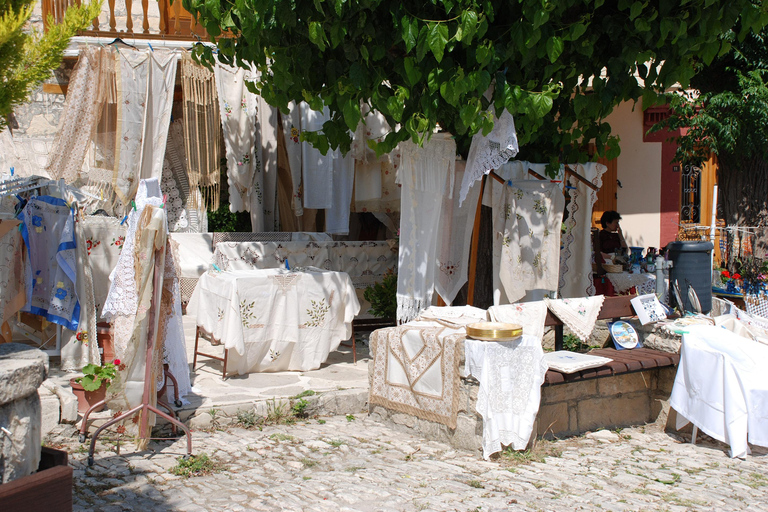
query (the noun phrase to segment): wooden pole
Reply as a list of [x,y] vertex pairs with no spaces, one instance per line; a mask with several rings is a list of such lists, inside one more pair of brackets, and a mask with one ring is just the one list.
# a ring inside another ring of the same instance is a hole
[[488,175],[484,175],[482,179],[480,192],[476,209],[476,214],[474,223],[471,243],[470,256],[468,290],[467,305],[474,305],[474,293],[476,277],[477,267],[478,252],[479,234],[481,222],[481,214],[484,191]]

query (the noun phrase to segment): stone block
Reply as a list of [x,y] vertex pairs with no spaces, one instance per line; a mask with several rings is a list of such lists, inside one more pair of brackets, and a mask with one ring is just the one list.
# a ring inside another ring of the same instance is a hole
[[580,432],[605,428],[643,424],[651,420],[650,400],[646,393],[637,393],[633,395],[626,394],[603,398],[599,398],[578,402],[578,428]]
[[16,343],[0,344],[0,406],[18,399],[23,398],[35,393],[47,375],[47,369],[48,359],[46,354],[38,349],[32,348]]
[[55,394],[45,387],[41,386],[38,390],[38,394],[41,406],[41,436],[43,437],[53,430],[59,423],[60,415],[60,403],[58,398]]
[[0,428],[4,429],[0,437],[0,483],[5,483],[31,474],[36,471],[40,460],[41,432],[41,406],[37,391],[25,397],[0,406]]
[[597,381],[601,379],[589,379],[587,380],[574,382],[550,386],[543,386],[541,390],[541,404],[549,404],[574,400],[580,400],[597,395]]
[[482,448],[482,418],[478,415],[459,414],[457,418],[457,427],[450,442],[451,445],[457,448],[474,451]]
[[600,396],[611,396],[623,393],[646,392],[651,388],[652,382],[652,371],[644,372],[629,373],[596,379],[598,392]]
[[659,369],[657,379],[656,391],[664,393],[668,396],[670,395],[673,387],[675,378],[677,373],[677,367],[665,367]]
[[538,427],[536,432],[538,436],[545,437],[557,436],[564,433],[571,433],[571,428],[569,414],[569,408],[566,402],[544,405],[540,406],[537,418]]
[[46,379],[41,386],[46,388],[58,398],[59,404],[58,408],[59,412],[59,423],[76,423],[78,419],[78,407],[77,398],[70,388],[61,386],[51,379]]

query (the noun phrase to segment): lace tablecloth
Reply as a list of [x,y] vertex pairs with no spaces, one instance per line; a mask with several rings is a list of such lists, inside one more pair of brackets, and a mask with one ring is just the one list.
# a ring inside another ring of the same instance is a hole
[[465,332],[463,328],[455,328],[432,321],[413,321],[399,326],[377,330],[372,333],[370,342],[373,367],[369,397],[369,403],[428,420],[444,424],[451,428],[456,428],[459,405],[459,364]]
[[524,449],[532,433],[535,419],[539,409],[541,389],[548,367],[545,361],[540,339],[529,335],[523,335],[518,339],[507,342],[487,342],[470,339],[465,340],[465,349],[467,373],[475,377],[480,383],[476,408],[483,418],[483,456],[487,459],[494,453],[501,451],[503,445],[510,445],[516,450]]
[[344,273],[312,269],[300,272],[281,269],[225,271],[209,271],[201,276],[187,310],[197,316],[197,324],[223,343],[229,351],[228,366],[240,374],[289,370],[304,371],[317,369],[338,346],[352,335],[351,321],[361,309],[349,276]]
[[[656,276],[652,273],[637,273],[621,272],[619,273],[607,273],[605,274],[612,284],[616,292],[620,294],[626,293],[634,286],[638,295],[648,294],[656,292]],[[668,287],[667,278],[665,278],[664,296],[666,297]]]

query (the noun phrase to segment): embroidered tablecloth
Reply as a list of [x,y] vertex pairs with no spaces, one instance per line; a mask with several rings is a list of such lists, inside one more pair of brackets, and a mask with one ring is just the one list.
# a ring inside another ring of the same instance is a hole
[[197,324],[223,343],[229,354],[228,366],[240,374],[289,370],[306,371],[318,368],[337,347],[352,334],[351,322],[361,308],[350,279],[345,273],[311,269],[297,272],[280,269],[238,270],[227,272],[209,271],[202,275],[188,307],[189,312],[197,315]]
[[397,267],[397,255],[385,241],[297,241],[295,242],[222,242],[217,244],[214,253],[214,262],[222,271],[257,269],[284,268],[286,260],[291,268],[312,266],[328,270],[347,273],[356,288],[364,288],[383,279],[387,273],[395,271]]
[[462,344],[465,338],[464,328],[454,329],[433,321],[414,321],[398,326],[374,331],[369,339],[374,368],[369,393],[369,403],[383,406],[389,409],[444,424],[451,428],[456,428],[459,402],[459,366]]

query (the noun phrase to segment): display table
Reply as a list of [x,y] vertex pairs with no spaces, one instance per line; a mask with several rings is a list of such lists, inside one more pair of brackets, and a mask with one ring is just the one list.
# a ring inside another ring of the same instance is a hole
[[188,307],[190,313],[197,316],[197,326],[224,344],[226,364],[239,374],[288,370],[303,371],[317,369],[338,346],[352,335],[352,320],[361,308],[351,281],[347,273],[308,268],[301,271],[290,271],[282,269],[245,270],[225,272],[209,271],[201,275]]
[[749,452],[748,442],[759,446],[768,447],[768,381],[765,370],[768,366],[768,346],[742,337],[722,328],[713,326],[691,326],[683,336],[680,363],[670,399],[670,406],[678,412],[677,429],[690,422],[712,437],[730,445],[731,456],[744,458]]

